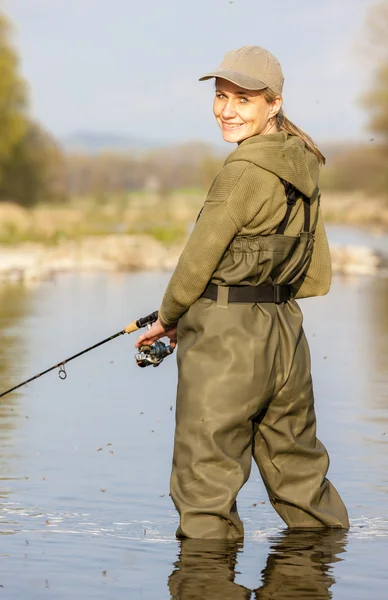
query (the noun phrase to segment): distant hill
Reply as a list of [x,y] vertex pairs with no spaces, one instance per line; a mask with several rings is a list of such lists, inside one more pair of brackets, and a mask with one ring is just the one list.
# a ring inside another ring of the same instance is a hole
[[[110,151],[123,152],[131,152],[135,151],[142,152],[160,149],[164,149],[169,152],[179,150],[198,149],[201,154],[206,147],[208,152],[212,150],[217,155],[225,155],[232,151],[232,147],[222,143],[218,144],[213,144],[192,140],[172,142],[166,142],[107,132],[78,131],[63,137],[59,140],[64,150],[72,152],[82,152],[88,154],[93,154]],[[329,161],[336,156],[345,152],[360,144],[353,141],[343,141],[339,142],[325,142],[322,144],[318,144],[323,153]]]
[[164,144],[151,140],[136,138],[136,137],[111,133],[79,131],[60,138],[60,143],[65,150],[74,152],[77,151],[89,154],[93,154],[106,151],[132,151],[139,150],[143,151],[160,147]]

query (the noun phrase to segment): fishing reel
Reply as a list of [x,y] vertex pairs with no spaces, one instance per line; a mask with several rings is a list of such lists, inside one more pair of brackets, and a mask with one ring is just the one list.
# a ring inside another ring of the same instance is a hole
[[149,366],[158,367],[165,358],[173,353],[173,349],[170,345],[166,345],[163,341],[158,340],[151,345],[145,345],[140,347],[138,352],[135,356],[136,362],[138,366],[143,368]]

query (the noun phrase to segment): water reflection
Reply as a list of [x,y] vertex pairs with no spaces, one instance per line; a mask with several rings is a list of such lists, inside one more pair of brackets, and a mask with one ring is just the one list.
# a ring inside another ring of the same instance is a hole
[[[372,395],[372,407],[379,409],[388,409],[388,389],[387,385],[388,365],[388,278],[375,278],[370,283],[371,290],[364,295],[365,303],[365,312],[368,323],[369,342],[368,344],[370,351],[369,356],[373,362],[371,366],[374,391]],[[388,421],[388,415],[385,413],[385,420]]]
[[[363,291],[363,315],[365,322],[365,337],[360,343],[364,345],[365,365],[368,372],[367,385],[363,399],[364,409],[363,416],[363,438],[366,448],[364,460],[368,473],[376,473],[373,488],[379,492],[388,493],[388,479],[387,475],[388,463],[388,456],[386,451],[388,443],[388,278],[375,278],[368,281]],[[374,500],[376,507],[378,503]]]
[[266,565],[262,573],[262,584],[255,592],[254,598],[258,600],[273,598],[277,600],[302,599],[317,600],[326,600],[332,598],[332,593],[330,589],[335,583],[332,565],[343,559],[338,556],[345,551],[347,532],[340,530],[324,530],[322,531],[308,531],[304,532],[288,531],[282,534],[271,546]]
[[[27,296],[25,290],[22,286],[17,285],[13,286],[0,286],[0,394],[13,384],[13,373],[18,370],[23,352],[22,334],[15,327],[25,313]],[[5,459],[9,459],[13,454],[8,445],[12,445],[11,432],[18,426],[18,411],[19,407],[18,396],[13,393],[0,399],[0,474],[6,474],[0,478],[0,498],[5,498],[10,493],[3,488],[3,483],[9,480]]]
[[235,600],[262,599],[290,600],[294,599],[325,600],[332,598],[331,588],[335,583],[333,565],[342,559],[338,556],[344,552],[347,540],[347,532],[340,530],[324,530],[322,531],[287,531],[272,539],[266,565],[262,572],[262,583],[256,590],[251,590],[235,582],[238,554],[243,549],[241,544],[223,541],[181,540],[178,560],[174,565],[174,570],[168,580],[168,584],[172,600]]
[[237,555],[242,549],[242,544],[220,540],[201,540],[185,539],[180,541],[180,550],[178,560],[174,565],[174,570],[168,582],[172,600],[245,600],[251,598],[251,590],[235,583],[235,569],[237,562]]
[[[11,380],[14,371],[21,370],[16,368],[20,360],[23,351],[22,334],[16,329],[19,319],[26,313],[27,295],[26,291],[22,286],[17,285],[13,286],[0,286],[0,373],[1,393],[6,389]],[[5,403],[0,399],[1,405]]]

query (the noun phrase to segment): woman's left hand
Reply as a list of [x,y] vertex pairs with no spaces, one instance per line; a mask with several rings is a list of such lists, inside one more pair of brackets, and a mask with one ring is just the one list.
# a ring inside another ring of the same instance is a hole
[[150,345],[159,339],[167,336],[170,340],[170,345],[173,350],[176,346],[177,340],[177,325],[165,328],[158,319],[153,324],[150,329],[147,329],[145,333],[139,337],[135,345],[136,349],[144,345]]

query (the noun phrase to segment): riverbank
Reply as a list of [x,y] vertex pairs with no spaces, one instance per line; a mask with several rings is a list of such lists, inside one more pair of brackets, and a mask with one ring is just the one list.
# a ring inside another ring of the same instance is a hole
[[370,229],[372,231],[382,233],[388,233],[388,199],[380,197],[368,197],[361,192],[346,193],[338,192],[324,192],[323,190],[322,195],[321,206],[325,222],[352,226]]
[[[38,281],[52,278],[58,273],[68,272],[119,271],[169,271],[174,268],[203,201],[203,195],[198,191],[177,193],[165,198],[150,194],[140,194],[110,199],[109,203],[101,204],[90,198],[75,199],[66,206],[38,205],[30,210],[8,203],[0,203],[0,281]],[[388,208],[381,199],[366,199],[359,195],[352,194],[344,195],[325,194],[322,206],[325,219],[328,224],[332,223],[360,226],[377,234],[388,231]],[[388,253],[365,243],[361,238],[350,242],[342,239],[331,241],[333,272],[354,275],[375,275],[387,269]]]
[[43,244],[30,242],[13,247],[7,246],[0,246],[0,280],[7,281],[32,281],[49,279],[59,273],[69,272],[140,271],[165,271],[173,269],[183,248],[182,244],[175,244],[168,246],[154,239],[148,235],[118,235],[94,236],[75,241],[62,242],[54,246],[48,246]]
[[[124,272],[145,271],[169,271],[174,268],[185,243],[164,244],[147,235],[134,235],[116,234],[105,236],[92,236],[76,241],[61,242],[54,246],[28,242],[14,247],[0,245],[0,281],[18,281],[29,282],[51,279],[57,274],[67,272],[95,272],[118,271]],[[388,258],[381,253],[365,245],[343,244],[334,243],[330,246],[333,268],[333,272],[351,275],[376,275],[388,266]]]
[[[15,245],[27,242],[37,242],[52,246],[65,241],[75,241],[97,235],[106,236],[110,234],[147,234],[159,241],[166,243],[182,242],[186,237],[202,206],[206,195],[204,190],[183,190],[164,195],[154,193],[136,192],[112,196],[103,201],[92,197],[75,197],[65,204],[39,204],[31,208],[24,208],[12,203],[0,202],[0,245]],[[361,193],[322,192],[321,206],[325,222],[364,228],[380,233],[388,233],[388,198],[367,197]]]

